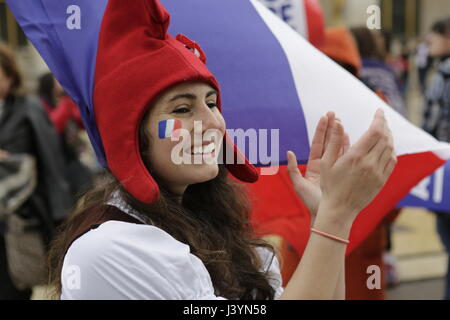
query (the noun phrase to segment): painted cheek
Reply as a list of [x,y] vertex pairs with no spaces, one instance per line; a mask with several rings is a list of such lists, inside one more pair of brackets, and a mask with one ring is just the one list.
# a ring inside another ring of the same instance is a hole
[[183,124],[181,120],[175,119],[170,119],[166,120],[163,120],[158,123],[158,137],[161,139],[172,138],[179,138],[180,134],[180,130],[178,130],[183,128]]

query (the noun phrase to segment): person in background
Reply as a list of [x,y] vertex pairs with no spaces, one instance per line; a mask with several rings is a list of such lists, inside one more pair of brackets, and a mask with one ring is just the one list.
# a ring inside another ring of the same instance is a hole
[[360,55],[362,59],[362,67],[360,77],[363,82],[378,93],[384,95],[389,105],[395,110],[404,116],[407,114],[405,105],[401,91],[400,85],[395,73],[392,68],[387,65],[383,59],[383,55],[380,50],[379,42],[371,31],[365,27],[358,27],[350,29],[356,41]]
[[64,91],[60,84],[51,73],[45,73],[39,79],[38,90],[38,94],[46,110],[60,137],[62,147],[66,165],[68,178],[70,183],[74,199],[92,183],[93,175],[90,170],[80,160],[81,152],[85,151],[86,147],[80,138],[80,130],[84,129],[79,109],[70,97]]
[[[438,60],[439,64],[437,71],[431,84],[426,91],[426,103],[423,118],[422,128],[441,141],[450,142],[450,17],[439,21],[434,24],[432,28],[432,32],[429,38],[429,52],[430,56]],[[436,212],[437,220],[436,225],[438,233],[447,253],[450,253],[450,212]],[[445,299],[450,301],[450,267],[447,272],[446,283]]]
[[[0,137],[0,155],[5,158],[14,153],[19,153],[34,154],[32,139],[31,134],[31,129],[28,123],[24,122],[16,126],[15,140],[4,141],[4,128],[8,119],[23,106],[14,104],[17,98],[17,94],[22,85],[22,78],[12,52],[9,48],[0,43],[0,133],[3,133]],[[17,289],[10,277],[8,269],[7,256],[4,234],[6,230],[6,226],[3,221],[0,224],[0,300],[11,299],[29,299],[32,293],[30,288],[23,290]],[[36,197],[43,201],[42,195],[36,194]]]
[[409,45],[405,42],[406,43],[402,43],[402,47],[400,56],[396,59],[398,62],[397,73],[400,80],[400,85],[403,96],[405,96],[406,92],[408,88],[408,84],[410,73],[410,52],[408,46]]
[[39,78],[38,93],[44,106],[56,128],[59,134],[63,134],[70,125],[73,121],[80,129],[84,128],[79,110],[75,103],[65,93],[59,82],[54,77],[51,73],[45,73]]
[[391,34],[387,32],[383,31],[374,31],[373,35],[375,38],[379,52],[380,60],[386,63],[395,73],[399,86],[401,92],[404,97],[405,95],[408,84],[410,72],[410,54],[409,45],[407,41],[403,40],[401,43],[401,48],[399,53],[395,55],[391,54],[392,50],[392,43]]
[[[37,180],[35,190],[24,203],[13,213],[17,218],[27,222],[27,226],[32,226],[41,231],[43,243],[49,243],[54,228],[54,219],[61,219],[67,213],[68,203],[67,183],[64,176],[62,164],[60,160],[61,152],[56,133],[38,99],[20,94],[22,83],[22,78],[12,50],[5,45],[0,44],[0,157],[5,157],[17,155],[26,155],[35,160]],[[19,288],[11,276],[7,258],[10,252],[6,236],[9,231],[8,225],[3,219],[0,223],[0,300],[7,299],[29,299],[32,292],[31,287]]]
[[430,70],[433,63],[433,58],[429,54],[429,45],[427,41],[423,40],[418,45],[416,49],[416,65],[418,69],[419,81],[420,87],[423,93],[425,92],[427,76]]

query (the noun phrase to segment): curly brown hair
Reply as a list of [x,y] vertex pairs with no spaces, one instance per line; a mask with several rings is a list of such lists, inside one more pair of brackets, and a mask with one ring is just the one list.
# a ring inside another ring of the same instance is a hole
[[[104,203],[110,198],[113,192],[118,192],[128,205],[149,219],[152,224],[162,229],[179,241],[189,245],[192,254],[196,255],[204,264],[208,271],[215,289],[215,294],[229,299],[258,300],[274,299],[275,290],[269,283],[269,274],[264,270],[258,254],[254,248],[261,247],[269,249],[274,254],[274,248],[254,233],[249,218],[251,212],[250,205],[244,185],[231,179],[225,166],[219,164],[219,173],[217,177],[207,182],[190,185],[181,199],[167,190],[159,178],[152,172],[150,163],[145,163],[160,187],[161,195],[157,202],[150,204],[143,203],[133,197],[109,172],[105,174],[103,181],[81,197],[77,208],[68,220],[61,226],[57,236],[53,240],[49,253],[49,284],[55,288],[55,297],[59,297],[61,292],[61,273],[65,254],[70,245],[71,234],[83,219],[89,209]],[[141,154],[145,155],[152,141],[142,125],[139,133]]]

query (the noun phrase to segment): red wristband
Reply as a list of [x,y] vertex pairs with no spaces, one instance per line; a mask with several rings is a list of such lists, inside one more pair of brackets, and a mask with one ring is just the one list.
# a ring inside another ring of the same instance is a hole
[[333,235],[323,232],[313,228],[311,228],[311,232],[312,231],[318,234],[331,239],[342,243],[349,244],[349,240],[343,239]]

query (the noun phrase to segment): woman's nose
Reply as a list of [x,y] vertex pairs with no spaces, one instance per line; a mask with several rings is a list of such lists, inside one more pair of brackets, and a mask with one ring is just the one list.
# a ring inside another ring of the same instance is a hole
[[209,129],[216,129],[221,130],[223,125],[215,111],[211,108],[206,104],[205,104],[199,109],[201,110],[198,115],[198,121],[201,121],[202,126],[202,130],[203,132]]

